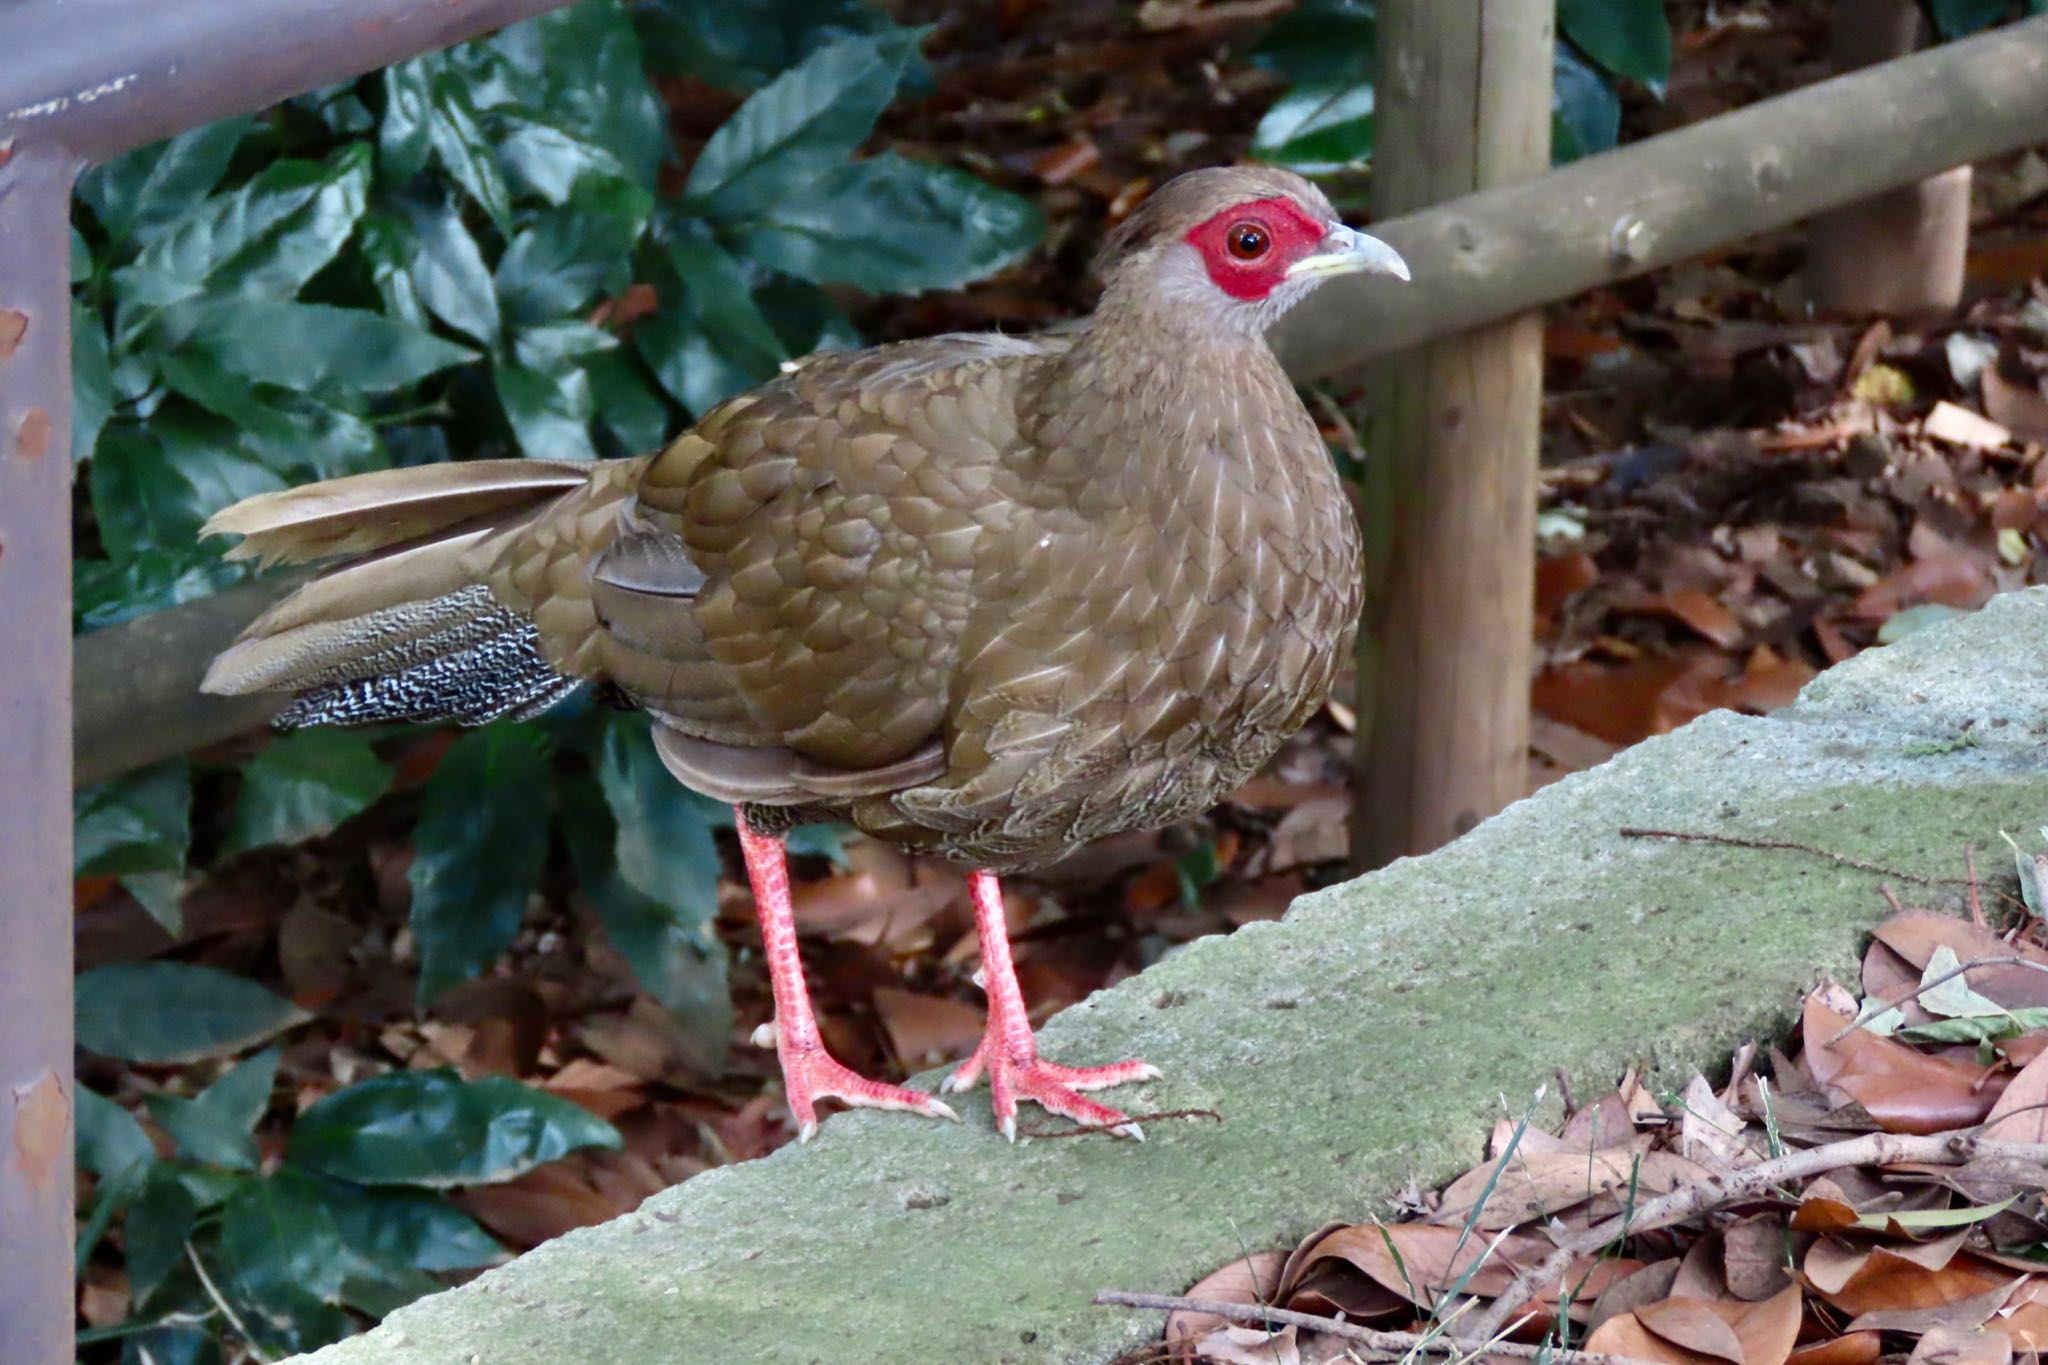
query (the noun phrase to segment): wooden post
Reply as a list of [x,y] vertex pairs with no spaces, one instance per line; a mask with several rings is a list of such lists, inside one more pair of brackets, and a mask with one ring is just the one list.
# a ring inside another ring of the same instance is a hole
[[[1381,363],[1373,377],[1367,485],[1367,608],[1360,642],[1355,857],[1366,868],[1438,847],[1523,794],[1526,786],[1535,496],[1542,376],[1542,318],[1532,313],[1435,342]],[[1384,0],[1379,9],[1378,103],[1373,195],[1376,218],[1390,218],[1496,185],[1541,175],[1549,165],[1553,40],[1553,0]]]
[[[1829,314],[1906,316],[1947,312],[1961,300],[1968,244],[1972,173],[1968,164],[1815,218],[1809,230],[1804,285],[1808,302]],[[1926,40],[1927,22],[1918,0],[1837,0],[1833,31],[1833,64],[1838,74],[1855,71],[1912,53]]]

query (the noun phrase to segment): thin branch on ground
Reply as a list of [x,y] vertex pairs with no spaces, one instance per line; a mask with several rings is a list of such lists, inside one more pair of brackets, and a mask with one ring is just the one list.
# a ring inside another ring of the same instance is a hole
[[1598,1252],[1622,1237],[1671,1225],[1724,1205],[1770,1194],[1781,1184],[1851,1167],[1905,1163],[1961,1165],[1983,1156],[2030,1162],[2048,1162],[2048,1144],[2004,1142],[1960,1132],[1934,1135],[1875,1133],[1807,1149],[1682,1186],[1632,1210],[1560,1241],[1555,1251],[1539,1265],[1518,1275],[1465,1329],[1467,1342],[1494,1336],[1541,1287],[1560,1281],[1576,1258]]
[[2048,974],[2048,964],[2019,955],[2000,955],[1976,959],[1923,981],[1911,992],[1897,999],[1877,1002],[1880,1006],[1866,1016],[1862,1014],[1825,1041],[1825,1046],[1832,1047],[1848,1036],[1903,1004],[1917,1000],[1923,995],[1972,971],[1991,967],[2012,966]]
[[[1097,1127],[1073,1127],[1061,1129],[1042,1128],[1034,1125],[1018,1127],[1018,1137],[1036,1140],[1048,1140],[1094,1136],[1117,1137],[1113,1129]],[[1225,1117],[1218,1111],[1204,1108],[1192,1108],[1142,1113],[1128,1116],[1127,1122],[1140,1125],[1162,1120],[1207,1119],[1222,1123]]]
[[[1344,1320],[1260,1305],[1105,1289],[1097,1294],[1092,1302],[1104,1306],[1208,1313],[1244,1325],[1256,1327],[1295,1326],[1322,1332],[1363,1345],[1365,1359],[1397,1360],[1418,1352],[1464,1359],[1473,1351],[1464,1341],[1446,1335],[1383,1331],[1362,1327]],[[1651,1365],[1640,1358],[1502,1341],[1488,1342],[1483,1349],[1485,1353],[1518,1359],[1552,1361],[1559,1365]]]
[[[1817,846],[1796,841],[1720,834],[1706,831],[1691,831],[1622,826],[1617,832],[1623,838],[1666,839],[1764,851],[1796,852],[1854,869],[1929,887],[1975,887],[1974,876],[1966,878],[1934,876],[1915,873],[1856,858]],[[2016,907],[2024,908],[2024,902],[2007,892],[1993,888],[1993,894]]]
[[250,1356],[261,1365],[271,1365],[270,1357],[265,1354],[254,1337],[221,1292],[205,1267],[194,1245],[188,1240],[184,1245],[185,1251],[205,1292],[235,1332],[242,1340]]

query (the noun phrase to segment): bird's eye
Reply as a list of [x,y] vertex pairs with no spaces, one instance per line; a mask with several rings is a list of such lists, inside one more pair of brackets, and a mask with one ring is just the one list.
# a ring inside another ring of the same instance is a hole
[[1226,235],[1226,244],[1232,256],[1243,261],[1255,260],[1264,255],[1270,249],[1270,238],[1266,229],[1257,223],[1246,221],[1231,225]]

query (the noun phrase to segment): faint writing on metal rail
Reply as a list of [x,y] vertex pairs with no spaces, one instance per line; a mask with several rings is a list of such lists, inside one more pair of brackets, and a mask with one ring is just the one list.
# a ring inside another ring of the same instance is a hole
[[58,96],[9,111],[5,117],[10,120],[22,120],[53,116],[74,107],[92,104],[103,98],[119,93],[141,79],[141,72],[131,72],[69,95]]

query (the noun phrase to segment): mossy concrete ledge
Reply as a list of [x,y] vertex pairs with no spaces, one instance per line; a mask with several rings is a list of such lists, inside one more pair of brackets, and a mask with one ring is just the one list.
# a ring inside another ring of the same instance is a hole
[[2048,817],[2048,591],[2027,592],[1853,661],[1815,682],[1796,707],[1766,720],[1716,714],[1541,791],[1442,851],[1300,900],[1286,919],[1197,944],[1059,1016],[1044,1032],[1049,1055],[1082,1064],[1142,1054],[1165,1078],[1117,1096],[1135,1111],[1213,1108],[1224,1121],[1156,1121],[1143,1145],[1097,1138],[1005,1144],[991,1127],[983,1091],[969,1099],[964,1127],[867,1112],[830,1118],[812,1145],[700,1176],[606,1225],[565,1236],[466,1286],[403,1309],[376,1331],[308,1358],[322,1365],[613,1365],[835,1362],[1098,1362],[1157,1333],[1159,1316],[1089,1306],[1099,1288],[1174,1291],[1242,1250],[1284,1243],[1326,1219],[1369,1216],[1409,1179],[1433,1182],[1470,1162],[1503,1102],[1514,1112],[1562,1065],[1591,1093],[1636,1061],[1671,1088],[1745,1038],[1781,1029],[1818,973],[1850,971],[1862,933],[1883,914],[1879,876],[1805,853],[1621,835],[1630,826],[1791,841],[1924,877],[1957,876],[1967,842],[2004,867],[1999,830],[2032,831]]

